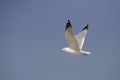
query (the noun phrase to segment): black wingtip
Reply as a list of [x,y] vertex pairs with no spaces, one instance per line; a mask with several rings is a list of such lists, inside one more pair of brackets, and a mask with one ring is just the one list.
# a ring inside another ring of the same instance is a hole
[[82,30],[83,32],[83,30],[87,30],[88,28],[88,23]]
[[67,28],[71,27],[72,28],[70,20],[69,19],[66,25],[65,32],[67,29]]

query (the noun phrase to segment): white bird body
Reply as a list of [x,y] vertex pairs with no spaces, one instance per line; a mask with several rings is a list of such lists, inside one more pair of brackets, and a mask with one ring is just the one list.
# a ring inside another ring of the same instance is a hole
[[83,51],[84,50],[78,51],[74,50],[69,48],[70,47],[64,47],[66,48],[62,48],[62,51],[75,55],[82,55],[80,54],[85,55],[89,55],[90,53],[91,52]]
[[87,32],[88,28],[88,24],[84,27],[80,33],[77,34],[79,35],[74,36],[72,31],[72,27],[70,22],[69,19],[67,25],[66,23],[65,33],[65,37],[68,43],[68,45],[69,47],[62,48],[61,50],[68,53],[76,55],[81,55],[81,54],[85,55],[89,55],[90,53],[91,52],[83,51],[82,49],[84,42]]

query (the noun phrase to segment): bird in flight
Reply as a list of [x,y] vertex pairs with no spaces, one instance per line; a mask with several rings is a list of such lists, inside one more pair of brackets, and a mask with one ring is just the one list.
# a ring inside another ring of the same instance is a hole
[[80,33],[77,34],[79,35],[74,36],[72,29],[72,26],[70,20],[68,20],[68,21],[65,28],[65,37],[68,44],[68,47],[62,48],[61,50],[68,53],[75,55],[82,55],[80,54],[85,55],[89,55],[90,53],[91,52],[83,51],[82,49],[84,42],[88,29],[88,24],[84,27]]

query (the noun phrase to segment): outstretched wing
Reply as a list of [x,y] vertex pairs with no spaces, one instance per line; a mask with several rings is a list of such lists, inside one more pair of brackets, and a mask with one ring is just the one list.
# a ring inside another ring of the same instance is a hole
[[82,30],[79,34],[78,32],[78,36],[77,34],[75,37],[79,45],[80,50],[82,50],[82,49],[84,42],[87,32],[88,28],[88,23]]
[[79,51],[79,48],[77,40],[76,40],[72,31],[72,27],[70,22],[69,19],[67,25],[66,23],[65,33],[65,37],[67,41],[69,48],[73,49],[74,50]]

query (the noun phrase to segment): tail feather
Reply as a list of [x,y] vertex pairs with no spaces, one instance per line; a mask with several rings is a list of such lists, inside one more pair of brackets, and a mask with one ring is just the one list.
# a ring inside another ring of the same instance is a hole
[[84,55],[90,55],[91,53],[90,52],[82,51],[80,52]]

